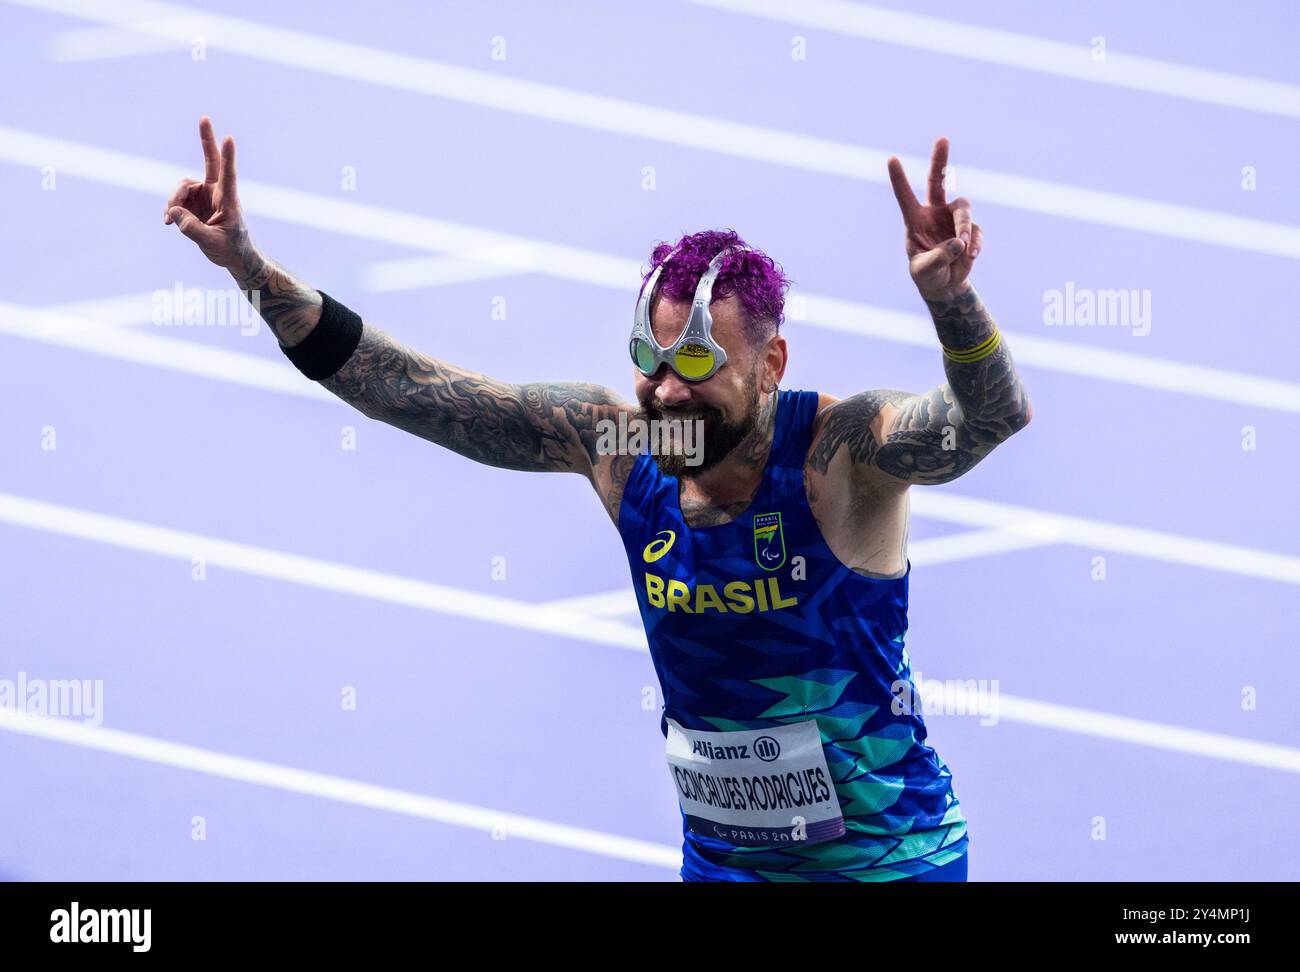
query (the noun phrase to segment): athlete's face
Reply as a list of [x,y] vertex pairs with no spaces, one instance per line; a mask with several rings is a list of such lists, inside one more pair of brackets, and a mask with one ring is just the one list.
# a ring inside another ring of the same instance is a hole
[[[675,440],[669,453],[655,455],[658,466],[665,474],[689,477],[719,464],[753,429],[761,409],[760,385],[769,386],[773,362],[779,358],[778,368],[784,369],[784,339],[779,337],[780,354],[752,347],[744,332],[743,308],[734,294],[711,303],[712,337],[727,353],[727,363],[707,380],[689,383],[665,364],[650,378],[634,370],[636,396],[647,419],[699,421],[702,454],[698,464],[688,464],[684,443]],[[671,346],[685,327],[692,304],[658,298],[652,311],[651,326],[661,347]]]

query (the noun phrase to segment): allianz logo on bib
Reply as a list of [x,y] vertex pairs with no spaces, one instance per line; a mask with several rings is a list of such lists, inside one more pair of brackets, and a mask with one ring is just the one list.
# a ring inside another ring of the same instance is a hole
[[697,740],[692,745],[692,753],[716,761],[757,758],[765,762],[772,762],[781,755],[780,744],[772,736],[763,736],[753,741],[752,751],[749,744],[738,744],[719,746],[707,740]]

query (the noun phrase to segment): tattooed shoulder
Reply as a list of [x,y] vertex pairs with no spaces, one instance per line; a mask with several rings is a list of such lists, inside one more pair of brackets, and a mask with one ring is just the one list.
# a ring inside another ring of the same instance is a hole
[[619,413],[629,410],[629,406],[610,389],[592,383],[574,382],[539,382],[518,386],[525,404],[559,433],[575,438],[593,471],[599,460],[597,446],[606,422],[617,422]]
[[853,464],[870,465],[881,445],[872,429],[886,404],[901,405],[911,397],[908,393],[894,390],[874,390],[857,394],[831,404],[818,414],[814,427],[813,438],[808,458],[808,465],[819,473],[825,474],[834,458],[843,450]]
[[972,447],[970,431],[962,420],[962,411],[946,384],[922,396],[897,390],[877,390],[860,393],[828,407],[819,418],[807,464],[823,476],[837,455],[846,454],[855,473],[870,471],[884,473],[879,482],[931,484],[946,482],[966,472],[982,455]]

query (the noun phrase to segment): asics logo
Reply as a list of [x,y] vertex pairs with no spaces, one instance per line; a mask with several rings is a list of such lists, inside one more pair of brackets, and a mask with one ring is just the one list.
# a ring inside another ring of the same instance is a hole
[[645,563],[653,563],[662,558],[669,550],[675,541],[675,532],[670,530],[658,532],[657,537],[666,537],[666,539],[657,539],[646,546],[643,553]]

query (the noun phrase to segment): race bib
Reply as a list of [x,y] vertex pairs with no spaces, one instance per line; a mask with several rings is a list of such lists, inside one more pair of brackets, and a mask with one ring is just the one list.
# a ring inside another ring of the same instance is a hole
[[666,750],[669,767],[687,823],[693,832],[739,845],[820,843],[845,834],[843,816],[825,760],[819,729],[815,720],[767,729],[717,732],[688,729],[669,718]]

